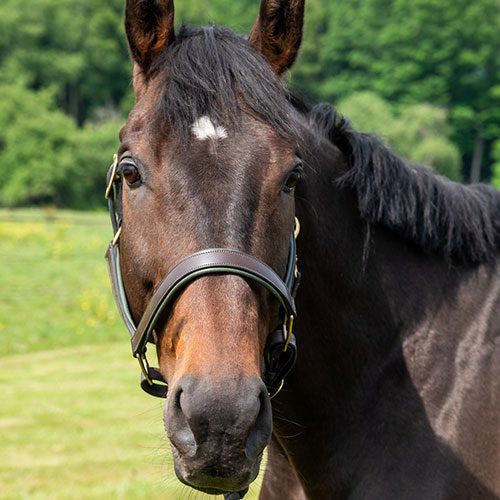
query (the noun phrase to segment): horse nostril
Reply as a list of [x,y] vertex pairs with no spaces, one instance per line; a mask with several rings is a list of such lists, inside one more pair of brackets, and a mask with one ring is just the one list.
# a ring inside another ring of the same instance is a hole
[[171,395],[172,399],[171,403],[171,413],[169,417],[168,428],[167,432],[172,443],[183,455],[192,456],[196,453],[197,446],[195,438],[186,416],[182,408],[182,397],[183,391],[182,387],[178,387],[176,391]]
[[267,389],[263,387],[260,394],[259,399],[260,406],[259,411],[253,426],[248,436],[245,451],[246,456],[251,460],[255,460],[262,452],[270,440],[271,436],[272,428],[270,424],[271,418],[271,407],[269,398],[267,394]]
[[182,411],[181,404],[181,396],[183,392],[182,388],[179,388],[175,393],[174,403],[173,403],[175,406],[175,408]]

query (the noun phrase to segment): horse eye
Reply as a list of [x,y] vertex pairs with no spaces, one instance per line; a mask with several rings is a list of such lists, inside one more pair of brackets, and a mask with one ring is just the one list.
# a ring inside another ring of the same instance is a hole
[[289,193],[295,188],[301,177],[302,173],[302,167],[298,166],[291,172],[286,181],[283,190],[284,192]]
[[140,184],[141,180],[140,174],[136,166],[129,163],[126,164],[121,167],[121,172],[127,183],[129,187],[136,187]]

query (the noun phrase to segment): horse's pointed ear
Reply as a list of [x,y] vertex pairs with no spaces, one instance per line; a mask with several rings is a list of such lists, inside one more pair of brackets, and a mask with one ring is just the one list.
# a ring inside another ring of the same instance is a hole
[[281,75],[293,65],[299,50],[302,38],[305,0],[262,0],[259,15],[249,37],[249,42],[265,56],[277,74]]
[[144,72],[147,72],[152,62],[165,46],[170,44],[175,40],[174,27],[174,7],[173,0],[127,0],[125,10],[125,27],[132,57]]

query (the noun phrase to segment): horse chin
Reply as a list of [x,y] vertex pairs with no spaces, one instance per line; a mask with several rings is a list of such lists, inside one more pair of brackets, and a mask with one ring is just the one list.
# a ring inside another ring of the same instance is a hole
[[181,457],[178,451],[172,446],[174,461],[174,467],[177,478],[184,484],[194,489],[210,495],[220,495],[237,492],[246,491],[251,483],[257,478],[259,471],[262,458],[262,453],[253,462],[247,461],[237,464],[232,461],[227,461],[230,463],[211,463],[210,466],[199,467],[198,464],[191,465]]

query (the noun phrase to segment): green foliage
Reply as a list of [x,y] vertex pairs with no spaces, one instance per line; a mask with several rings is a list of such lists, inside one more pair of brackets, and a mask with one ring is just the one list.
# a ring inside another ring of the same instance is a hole
[[461,177],[460,169],[461,165],[461,160],[458,148],[447,138],[450,134],[450,128],[446,111],[441,108],[437,108],[427,104],[416,104],[402,108],[398,116],[393,138],[396,148],[407,158],[415,163],[430,166],[438,172],[453,180],[460,181]]
[[[358,92],[339,102],[338,108],[346,118],[348,118],[357,130],[361,132],[375,133],[385,140],[390,141],[394,133],[395,121],[394,111],[388,102],[374,93],[368,92]],[[397,147],[395,144],[391,143],[392,147]]]
[[34,92],[13,84],[0,85],[0,94],[4,97],[0,102],[0,174],[3,180],[0,190],[0,205],[11,206],[38,204],[90,208],[104,205],[103,195],[105,171],[118,145],[117,137],[121,122],[110,120],[100,124],[88,124],[79,130],[71,118],[55,108],[52,92],[46,90]]
[[24,82],[34,89],[53,85],[58,104],[64,111],[72,115],[79,123],[91,115],[94,109],[110,103],[118,104],[127,91],[130,79],[130,65],[122,25],[123,1],[77,0],[4,0],[0,5],[0,82]]
[[377,95],[369,92],[361,92],[352,95],[339,103],[339,110],[351,120],[357,130],[375,133],[385,140],[400,154],[414,163],[426,165],[453,180],[460,180],[460,155],[456,146],[446,138],[449,133],[449,127],[446,112],[442,109],[425,104],[402,106],[396,108]]
[[428,137],[414,148],[412,152],[411,158],[415,163],[430,166],[439,173],[455,181],[461,181],[460,164],[460,155],[458,150],[454,144],[442,137]]
[[493,184],[495,188],[500,189],[500,139],[495,142],[494,151],[494,156],[495,162],[493,170],[493,174],[492,183]]
[[17,85],[0,85],[1,98],[0,105],[0,171],[3,181],[0,187],[0,201],[2,205],[14,205],[36,203],[58,203],[63,183],[72,162],[72,137],[76,130],[73,120],[54,108],[51,93],[47,91],[31,92]]
[[89,123],[77,131],[74,137],[74,153],[72,167],[69,172],[70,176],[66,180],[66,189],[64,195],[63,205],[83,209],[94,208],[104,205],[105,176],[107,171],[107,167],[112,163],[112,155],[118,150],[118,133],[124,122],[113,119],[100,123]]

